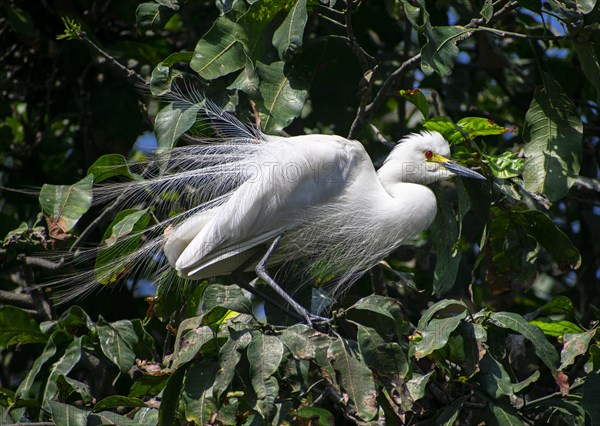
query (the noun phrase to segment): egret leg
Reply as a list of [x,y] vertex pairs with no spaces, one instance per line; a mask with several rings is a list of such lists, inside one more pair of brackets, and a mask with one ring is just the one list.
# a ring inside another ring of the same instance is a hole
[[326,318],[318,316],[312,314],[301,305],[294,300],[289,294],[282,289],[268,273],[266,268],[266,264],[284,235],[280,234],[273,242],[265,254],[259,262],[255,269],[257,275],[267,283],[278,295],[284,299],[287,304],[293,308],[296,312],[306,323],[308,325],[312,327],[313,323],[323,323],[327,324],[331,321]]

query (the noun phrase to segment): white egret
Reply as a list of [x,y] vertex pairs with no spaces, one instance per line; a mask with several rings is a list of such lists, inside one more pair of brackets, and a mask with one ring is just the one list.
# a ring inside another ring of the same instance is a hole
[[113,183],[99,188],[100,200],[118,196],[133,204],[175,192],[184,211],[151,228],[154,233],[139,249],[106,268],[106,274],[126,263],[139,264],[141,256],[162,250],[170,266],[184,279],[201,279],[214,276],[233,275],[243,287],[248,288],[238,272],[253,270],[283,297],[309,325],[315,317],[278,287],[275,281],[267,272],[267,268],[302,259],[309,265],[317,262],[323,270],[336,276],[332,294],[339,294],[361,275],[392,251],[430,226],[436,214],[436,197],[426,185],[457,175],[480,179],[484,176],[450,161],[450,147],[440,133],[425,131],[405,137],[391,152],[380,169],[376,171],[362,144],[339,136],[318,134],[288,137],[270,136],[243,124],[197,95],[186,98],[178,91],[173,108],[198,110],[208,119],[216,137],[196,139],[192,145],[172,149],[159,155],[155,161],[161,170],[147,179],[124,183]]

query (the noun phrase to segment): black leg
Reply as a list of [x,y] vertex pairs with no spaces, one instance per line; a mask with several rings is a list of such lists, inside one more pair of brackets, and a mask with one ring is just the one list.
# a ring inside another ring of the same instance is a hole
[[281,233],[273,242],[265,254],[259,262],[255,269],[258,276],[262,279],[281,297],[287,302],[306,323],[308,325],[312,327],[313,322],[327,324],[330,320],[312,314],[285,292],[267,272],[266,265],[270,257],[283,237]]

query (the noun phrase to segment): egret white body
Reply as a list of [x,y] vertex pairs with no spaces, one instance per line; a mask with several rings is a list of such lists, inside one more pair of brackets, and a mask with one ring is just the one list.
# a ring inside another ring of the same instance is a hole
[[[346,289],[356,279],[392,251],[430,226],[436,215],[436,198],[427,185],[458,174],[481,179],[481,175],[448,160],[450,153],[449,145],[439,133],[426,131],[408,136],[394,148],[380,169],[376,171],[365,149],[359,142],[332,135],[309,135],[290,137],[269,136],[240,122],[199,97],[191,100],[176,94],[178,108],[198,108],[209,121],[216,137],[211,139],[197,139],[194,145],[171,149],[160,154],[155,161],[161,170],[149,179],[107,185],[98,189],[100,201],[118,196],[132,206],[176,192],[183,211],[153,226],[143,245],[134,252],[106,267],[106,274],[112,274],[111,269],[127,264],[139,265],[142,256],[162,251],[169,264],[184,279],[197,279],[225,275],[253,269],[272,286],[277,286],[264,268],[301,260],[309,266],[318,262],[320,271],[337,277],[330,291],[334,296]],[[310,321],[305,310],[299,314]],[[287,295],[283,295],[289,303],[294,303]]]

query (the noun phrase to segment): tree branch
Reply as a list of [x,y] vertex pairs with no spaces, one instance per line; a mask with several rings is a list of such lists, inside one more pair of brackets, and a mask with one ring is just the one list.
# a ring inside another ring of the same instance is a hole
[[[421,60],[421,54],[419,53],[406,60],[386,79],[372,102],[365,108],[364,112],[358,111],[352,124],[348,137],[350,139],[354,139],[358,137],[366,121],[370,120],[373,115],[377,112],[387,97],[395,90],[398,83],[405,72],[417,66]],[[517,1],[510,1],[497,11],[493,15],[489,22],[499,19],[519,6]],[[474,18],[463,28],[470,29],[475,29],[486,23],[484,17]],[[467,31],[457,38],[457,43],[464,41],[473,35],[476,31]]]

